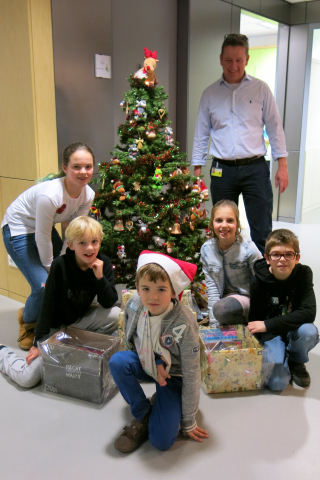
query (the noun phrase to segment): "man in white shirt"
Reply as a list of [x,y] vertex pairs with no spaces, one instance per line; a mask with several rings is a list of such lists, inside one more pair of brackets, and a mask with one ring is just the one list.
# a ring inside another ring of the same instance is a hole
[[212,137],[209,152],[213,159],[211,171],[211,192],[213,204],[222,199],[234,200],[237,205],[239,196],[243,194],[244,202],[252,239],[263,254],[266,237],[272,229],[273,196],[268,165],[265,160],[266,148],[264,137],[264,126],[269,137],[273,158],[278,161],[278,168],[275,177],[275,184],[282,194],[288,185],[287,153],[283,128],[275,100],[269,88],[264,82],[246,74],[245,69],[249,59],[248,50],[248,39],[245,35],[235,34],[227,34],[221,49],[220,61],[223,71],[222,77],[204,91],[200,103],[195,132],[191,165],[194,165],[194,175],[201,176],[201,167],[206,164],[209,137]]

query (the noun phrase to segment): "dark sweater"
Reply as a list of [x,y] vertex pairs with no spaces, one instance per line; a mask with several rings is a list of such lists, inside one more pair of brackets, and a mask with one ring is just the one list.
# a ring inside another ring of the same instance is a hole
[[99,280],[97,280],[91,267],[84,271],[79,268],[76,262],[74,251],[67,248],[66,254],[55,259],[52,263],[50,271],[45,287],[43,302],[39,318],[36,325],[34,345],[37,346],[37,341],[49,333],[51,328],[58,328],[62,325],[70,325],[83,316],[91,304],[96,295],[100,305],[105,308],[111,308],[117,300],[118,296],[115,288],[114,275],[110,260],[107,256],[98,254],[97,258],[103,261],[103,277]]
[[264,342],[280,335],[285,337],[288,332],[298,329],[302,324],[314,322],[316,314],[316,301],[313,286],[313,277],[312,270],[308,266],[297,264],[288,278],[282,281],[276,279],[274,275],[270,273],[268,264],[265,259],[261,259],[254,263],[255,276],[251,279],[249,322],[259,320],[264,321],[267,331],[256,335],[260,341]]

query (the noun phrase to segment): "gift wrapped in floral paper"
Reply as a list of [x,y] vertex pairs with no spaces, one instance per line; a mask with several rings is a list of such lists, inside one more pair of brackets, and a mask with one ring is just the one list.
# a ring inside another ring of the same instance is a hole
[[200,347],[201,377],[207,393],[221,393],[251,390],[262,388],[264,383],[262,376],[262,356],[263,348],[253,335],[251,335],[247,327],[240,325],[230,327],[210,329],[212,328],[204,328],[200,329]]

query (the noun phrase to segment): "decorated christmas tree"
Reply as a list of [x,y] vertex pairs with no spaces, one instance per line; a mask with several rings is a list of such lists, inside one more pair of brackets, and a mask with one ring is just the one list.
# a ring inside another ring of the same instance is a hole
[[205,240],[205,229],[208,224],[204,202],[208,197],[208,191],[202,181],[191,175],[185,160],[186,154],[179,151],[178,143],[173,140],[173,133],[164,102],[168,97],[163,88],[156,86],[157,80],[154,72],[157,60],[157,54],[146,49],[144,67],[129,78],[130,90],[125,93],[121,106],[126,115],[125,123],[121,124],[118,129],[120,144],[115,146],[110,163],[99,163],[99,170],[101,186],[97,193],[92,213],[101,221],[104,232],[101,250],[109,256],[115,270],[116,283],[124,283],[129,287],[134,285],[137,259],[141,251],[145,249],[168,254],[173,257],[192,262],[199,265],[195,282],[201,278],[200,248]]

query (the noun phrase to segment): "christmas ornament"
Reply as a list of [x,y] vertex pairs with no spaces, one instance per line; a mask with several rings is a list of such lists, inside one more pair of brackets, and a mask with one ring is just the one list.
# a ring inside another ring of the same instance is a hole
[[183,173],[181,169],[179,168],[173,172],[172,176],[179,175],[181,175]]
[[120,162],[117,157],[114,157],[112,160],[112,164],[115,165],[116,165],[120,164]]
[[128,151],[129,153],[129,158],[133,159],[137,159],[136,158],[138,154],[138,149],[136,145],[132,144],[129,147]]
[[136,100],[136,108],[134,111],[134,119],[137,120],[141,118],[145,119],[146,117],[147,119],[147,115],[145,111],[146,105],[146,101],[144,100]]
[[119,196],[119,198],[122,202],[125,198],[125,190],[123,185],[121,181],[117,180],[116,180],[113,186],[113,194],[118,194]]
[[159,116],[161,120],[165,114],[165,110],[162,108],[158,110]]
[[205,200],[209,198],[209,193],[208,189],[205,184],[203,180],[201,180],[200,183],[200,187],[201,191],[200,196],[201,199]]
[[172,249],[175,245],[175,243],[173,242],[166,242],[165,244],[167,248],[167,253],[171,254],[172,253]]
[[140,231],[139,230],[139,235],[141,239],[141,241],[148,241],[149,238],[151,234],[150,230],[148,229],[146,225],[142,225]]
[[124,231],[123,220],[121,219],[117,219],[119,220],[116,220],[114,228],[115,231]]
[[128,230],[129,230],[130,232],[133,227],[133,222],[131,221],[126,221],[125,225]]
[[136,181],[134,183],[133,181],[133,186],[135,191],[140,191],[140,186],[141,188],[140,182]]
[[153,177],[152,178],[155,182],[154,186],[153,184],[152,187],[154,189],[156,189],[161,190],[162,186],[161,182],[162,178],[162,170],[159,168],[161,167],[156,167],[156,169]]
[[174,225],[174,226],[171,233],[177,235],[175,234],[180,234],[182,233],[180,227],[180,225],[177,221]]
[[190,173],[189,169],[187,168],[189,167],[181,167],[182,173],[185,175],[189,175]]
[[190,217],[192,222],[195,222],[193,221],[201,219],[202,216],[203,218],[203,213],[198,206],[198,208],[195,207],[191,207],[191,215]]
[[166,139],[166,145],[169,146],[173,146],[174,144],[174,142],[172,136],[173,132],[172,128],[167,126],[165,129]]
[[136,140],[137,146],[138,149],[142,149],[143,148],[143,144],[144,140],[139,137],[139,138],[140,139]]
[[144,67],[139,70],[134,74],[134,78],[141,79],[145,78],[145,84],[150,87],[152,87],[158,83],[158,81],[155,74],[156,64],[159,60],[157,58],[157,51],[152,52],[152,51],[145,48],[144,49],[145,58],[144,63]]
[[156,134],[154,130],[153,131],[153,127],[151,124],[148,128],[147,133],[146,133],[148,138],[152,140],[156,138]]
[[117,251],[117,256],[120,258],[118,259],[122,259],[126,257],[125,250],[125,249],[124,245],[120,245],[122,246],[118,246]]
[[197,182],[193,184],[192,189],[192,193],[200,193],[201,191],[201,189],[200,184],[199,186]]
[[93,206],[90,209],[90,211],[89,216],[90,216],[96,220],[98,220],[100,216],[100,210],[97,208]]

